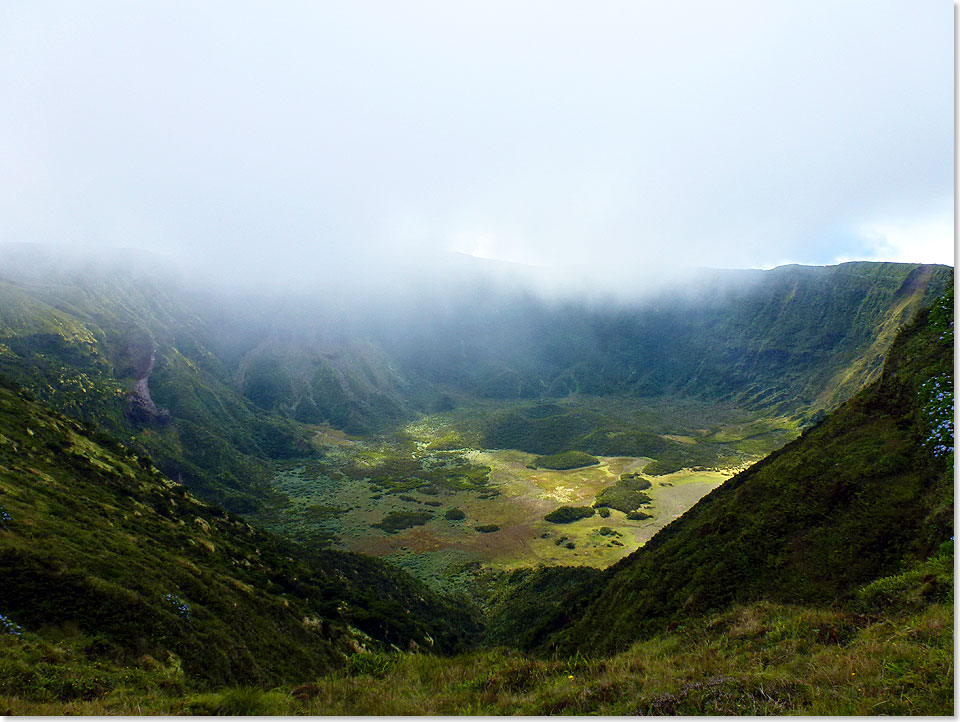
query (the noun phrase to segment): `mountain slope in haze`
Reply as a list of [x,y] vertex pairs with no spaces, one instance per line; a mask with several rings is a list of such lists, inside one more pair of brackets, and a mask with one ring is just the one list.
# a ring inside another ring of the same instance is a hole
[[793,603],[823,603],[850,594],[860,585],[897,570],[904,559],[923,559],[953,534],[953,297],[952,290],[898,334],[879,379],[786,446],[720,486],[637,551],[605,571],[601,577],[567,595],[558,612],[540,621],[539,640],[558,651],[591,650],[599,652],[621,649],[638,638],[739,601],[766,600]]
[[[159,468],[203,496],[235,512],[253,511],[270,492],[273,459],[314,455],[308,432],[293,420],[316,420],[263,401],[257,390],[272,381],[256,365],[275,330],[270,307],[259,307],[252,301],[207,294],[166,273],[127,272],[117,267],[58,267],[38,249],[16,263],[5,257],[0,276],[0,371],[55,408],[96,426],[149,453]],[[376,406],[378,391],[334,378],[321,402],[332,407],[343,387],[352,394],[341,404],[349,417],[358,396],[381,412],[394,402],[392,396]],[[350,348],[338,350],[342,366],[354,368]]]
[[480,396],[498,398],[564,397],[571,394],[692,397],[707,400],[725,400],[765,409],[769,413],[810,415],[839,403],[877,375],[886,350],[897,329],[952,283],[952,269],[945,266],[890,263],[855,262],[825,267],[786,266],[767,271],[703,271],[691,274],[685,287],[664,290],[631,303],[589,304],[573,303],[544,304],[518,293],[508,304],[485,298],[460,313],[425,319],[387,342],[394,356],[427,379],[467,389]]
[[0,388],[0,603],[1,614],[29,632],[69,641],[90,660],[101,659],[137,666],[147,658],[181,669],[194,684],[282,683],[335,668],[358,649],[426,649],[447,653],[461,649],[478,633],[478,624],[468,605],[441,597],[400,570],[371,557],[305,548],[253,528],[238,517],[201,501],[157,470],[146,457],[139,456],[104,433],[48,409],[6,381]]
[[[592,306],[582,302],[548,303],[516,287],[490,286],[479,273],[451,296],[389,301],[376,308],[344,309],[324,296],[230,295],[190,283],[160,268],[119,260],[114,264],[59,265],[40,248],[4,249],[0,263],[0,371],[52,407],[97,426],[150,455],[159,468],[208,500],[240,514],[256,511],[272,494],[272,460],[315,456],[307,425],[326,423],[353,433],[382,432],[421,413],[470,405],[483,398],[554,398],[579,395],[660,397],[667,402],[680,397],[749,406],[764,414],[792,414],[800,425],[875,377],[894,329],[952,278],[948,267],[859,263],[824,268],[788,267],[767,271],[708,272],[691,278],[691,288],[632,305]],[[658,437],[623,433],[630,423],[580,414],[573,427],[550,442],[552,451],[655,455],[666,470],[689,463],[712,464],[718,455]],[[542,453],[547,439],[493,431],[487,431],[490,444]],[[528,427],[528,419],[502,418],[504,428]],[[581,428],[585,419],[600,431]]]

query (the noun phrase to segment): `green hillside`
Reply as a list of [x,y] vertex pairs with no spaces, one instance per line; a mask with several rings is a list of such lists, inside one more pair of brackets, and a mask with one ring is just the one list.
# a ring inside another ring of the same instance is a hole
[[[342,666],[347,656],[361,650],[424,649],[447,653],[464,648],[480,629],[468,603],[445,600],[401,571],[374,558],[302,547],[251,527],[240,518],[201,501],[157,470],[148,457],[139,456],[104,433],[47,409],[7,381],[0,389],[0,605],[4,617],[36,639],[68,649],[93,664],[120,664],[142,670],[180,670],[181,682],[187,686],[248,683],[271,685],[298,680]],[[9,681],[48,673],[49,664],[0,653],[0,688]],[[110,683],[104,677],[80,697]]]
[[455,385],[482,397],[503,398],[565,397],[569,395],[620,395],[646,397],[689,397],[712,401],[726,400],[761,408],[772,414],[796,414],[804,419],[843,400],[878,374],[886,351],[898,328],[952,284],[952,269],[946,266],[888,263],[857,262],[825,267],[786,266],[767,271],[704,271],[691,274],[685,287],[657,293],[630,303],[598,307],[570,302],[549,307],[521,294],[500,303],[494,298],[451,318],[441,317],[405,328],[389,346],[409,368],[434,381]]
[[761,599],[789,603],[826,603],[852,594],[858,586],[897,570],[903,560],[922,560],[953,534],[953,296],[951,291],[899,333],[880,378],[790,444],[720,486],[639,550],[606,571],[603,579],[577,591],[566,600],[565,612],[540,621],[547,646],[569,653],[578,650],[612,651],[622,649],[636,639],[734,603]]

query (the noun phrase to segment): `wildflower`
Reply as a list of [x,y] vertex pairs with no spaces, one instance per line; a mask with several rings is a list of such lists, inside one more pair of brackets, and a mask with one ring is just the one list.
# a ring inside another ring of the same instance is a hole
[[190,609],[186,602],[175,595],[171,594],[166,594],[164,598],[173,608],[177,615],[188,621],[190,620]]
[[8,634],[13,636],[22,637],[22,628],[4,615],[0,613],[0,633]]
[[574,675],[569,675],[568,678],[569,679],[571,680],[574,679]]

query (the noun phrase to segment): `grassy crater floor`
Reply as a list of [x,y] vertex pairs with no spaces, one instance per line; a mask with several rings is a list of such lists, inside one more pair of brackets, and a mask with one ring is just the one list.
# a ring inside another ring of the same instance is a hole
[[[645,493],[653,500],[643,509],[653,517],[636,521],[628,519],[624,512],[612,509],[606,519],[598,514],[563,526],[549,523],[543,517],[563,505],[591,506],[602,489],[615,485],[622,473],[637,472],[649,462],[649,458],[601,457],[598,465],[570,470],[530,469],[533,454],[510,450],[467,450],[462,455],[474,465],[490,468],[489,481],[484,490],[440,490],[436,495],[413,490],[403,494],[386,494],[371,488],[367,481],[334,478],[317,467],[302,465],[278,471],[276,486],[293,500],[287,512],[287,525],[309,526],[338,538],[337,548],[392,558],[422,577],[433,577],[465,563],[475,562],[506,569],[539,564],[567,564],[606,567],[638,548],[664,526],[733,474],[734,470],[682,471],[658,477],[646,477],[652,485]],[[444,511],[457,508],[465,514],[462,520],[446,519]],[[494,533],[478,533],[475,527],[495,524],[501,528]],[[417,519],[406,528],[391,523],[400,518]],[[603,527],[617,531],[616,537],[599,533]]]
[[[542,455],[511,449],[483,449],[482,418],[512,406],[473,408],[423,417],[388,435],[358,438],[328,427],[317,427],[314,440],[323,457],[318,461],[277,463],[273,486],[286,500],[254,518],[255,522],[299,540],[387,558],[424,580],[441,586],[457,585],[459,576],[483,567],[504,570],[540,565],[578,565],[605,568],[634,551],[717,486],[785,440],[792,433],[786,419],[750,419],[728,410],[712,412],[710,428],[697,428],[702,419],[685,408],[670,427],[660,415],[665,409],[617,411],[641,428],[654,428],[665,438],[682,439],[681,446],[724,447],[723,462],[707,467],[693,465],[670,473],[653,474],[652,456],[586,456],[591,464],[572,468],[544,468]],[[590,507],[614,496],[600,494],[618,484],[625,475],[650,484],[641,497],[650,499],[628,516],[629,509],[615,502],[591,517],[566,524],[552,524],[543,518],[561,506]],[[663,434],[672,428],[685,434]]]

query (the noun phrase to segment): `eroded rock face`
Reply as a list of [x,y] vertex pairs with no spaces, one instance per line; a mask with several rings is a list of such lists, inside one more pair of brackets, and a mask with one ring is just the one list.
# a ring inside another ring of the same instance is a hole
[[158,408],[150,396],[148,381],[156,360],[156,355],[153,349],[149,350],[149,355],[138,354],[136,349],[130,349],[129,358],[137,360],[137,364],[127,368],[132,371],[137,379],[133,389],[127,394],[127,416],[135,423],[164,425],[170,421],[170,415],[167,410]]

